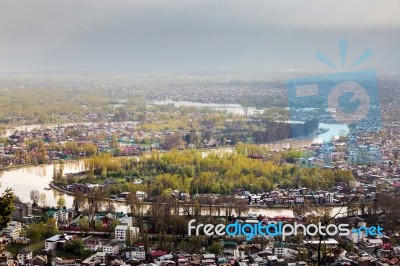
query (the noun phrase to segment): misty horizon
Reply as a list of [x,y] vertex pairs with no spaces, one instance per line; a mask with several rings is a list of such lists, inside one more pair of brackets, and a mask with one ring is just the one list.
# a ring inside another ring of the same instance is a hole
[[348,59],[345,65],[346,70],[366,49],[371,49],[373,56],[354,70],[372,68],[380,72],[398,72],[400,68],[400,53],[396,52],[400,44],[400,19],[396,11],[400,8],[398,1],[342,1],[250,1],[245,3],[238,1],[189,1],[175,0],[166,2],[162,1],[56,1],[40,0],[21,3],[13,1],[1,1],[0,6],[0,72],[141,72],[160,73],[245,72],[331,71],[331,69],[315,59],[316,52],[321,51],[337,64],[340,60],[338,40],[345,37],[348,41]]

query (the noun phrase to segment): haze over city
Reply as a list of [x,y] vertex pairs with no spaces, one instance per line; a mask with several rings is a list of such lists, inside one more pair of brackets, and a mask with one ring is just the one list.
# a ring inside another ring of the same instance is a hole
[[398,13],[400,2],[393,0],[380,1],[366,0],[343,1],[339,0],[318,1],[314,0],[246,1],[231,0],[213,1],[172,0],[168,1],[110,1],[100,0],[76,1],[52,1],[48,0],[26,1],[0,1],[0,72],[41,71],[123,71],[154,72],[249,71],[278,71],[301,70],[314,71],[327,69],[313,57],[320,49],[334,62],[339,62],[338,39],[345,38],[349,40],[347,67],[364,51],[369,48],[375,55],[361,66],[365,68],[375,68],[379,72],[398,71],[400,67],[400,34],[400,17]]

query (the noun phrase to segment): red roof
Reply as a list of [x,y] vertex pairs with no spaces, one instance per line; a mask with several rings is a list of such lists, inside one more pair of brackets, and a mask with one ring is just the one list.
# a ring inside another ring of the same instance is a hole
[[166,252],[168,251],[163,251],[160,250],[156,251],[151,251],[150,253],[153,258],[158,257],[169,254]]

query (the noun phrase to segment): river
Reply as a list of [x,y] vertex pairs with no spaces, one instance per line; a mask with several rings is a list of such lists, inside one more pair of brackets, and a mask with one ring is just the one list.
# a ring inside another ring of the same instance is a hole
[[225,111],[236,114],[245,115],[252,115],[256,114],[263,113],[263,109],[258,109],[254,107],[244,107],[239,104],[235,104],[209,103],[192,102],[186,101],[179,101],[167,100],[159,101],[155,100],[157,101],[153,101],[148,105],[165,105],[172,104],[176,107],[185,106],[189,107],[193,107],[208,108],[220,111]]
[[[48,128],[56,128],[59,124],[31,124],[29,125],[24,125],[14,126],[10,128],[7,128],[5,132],[5,136],[9,136],[13,134],[16,131],[27,131],[27,132],[31,131],[35,129],[40,129],[40,130]],[[68,123],[59,123],[61,124],[59,125],[67,126],[71,126],[79,124],[87,125],[94,124],[96,123],[88,122],[70,122]]]
[[[53,176],[53,165],[40,165],[38,166],[31,166],[13,169],[0,173],[0,192],[2,192],[8,187],[12,188],[17,196],[24,202],[30,202],[30,191],[37,190],[41,193],[46,193],[46,206],[56,206],[58,198],[63,194],[55,190],[48,189]],[[279,151],[283,149],[294,148],[301,148],[309,146],[314,143],[320,143],[329,141],[333,138],[348,132],[348,125],[336,124],[328,124],[320,123],[320,128],[329,129],[326,133],[302,139],[286,140],[268,144],[264,144],[268,149]],[[250,207],[248,213],[262,214],[268,217],[274,217],[278,216],[293,217],[294,215],[292,209],[276,209],[256,208]],[[217,109],[221,108],[238,113],[243,112],[243,107],[238,104],[229,104],[225,105],[219,104],[208,104],[185,102],[171,102],[166,103],[173,103],[178,106],[180,105],[201,106],[213,108]],[[65,163],[64,173],[76,173],[84,170],[83,161],[69,161]],[[6,134],[9,135],[16,130],[25,130],[29,131],[35,128],[43,128],[56,127],[57,123],[52,125],[27,125],[15,127],[7,130]],[[234,152],[234,147],[224,147],[203,151],[203,157],[211,153],[230,153]],[[127,212],[128,208],[122,203],[115,202],[114,205],[118,211]],[[67,207],[72,207],[73,197],[69,195],[64,195]],[[330,215],[335,215],[340,208],[333,208]],[[67,123],[62,125],[87,124],[91,123]],[[254,112],[259,111],[254,108],[246,111]],[[205,208],[203,212],[207,214],[209,209]],[[164,104],[167,102],[163,101],[154,104]],[[144,206],[145,212],[150,206]],[[347,211],[344,208],[342,212]]]
[[[3,192],[7,188],[12,188],[17,196],[24,202],[30,202],[30,192],[33,190],[37,190],[41,193],[46,193],[46,206],[56,206],[58,198],[63,195],[66,201],[66,207],[72,207],[73,197],[71,196],[49,188],[49,184],[52,180],[53,176],[53,165],[40,165],[11,169],[0,173],[0,192]],[[277,208],[249,207],[248,213],[263,215],[267,217],[275,217],[279,216],[290,217],[294,217],[294,214],[292,210],[287,208]],[[67,161],[64,165],[64,173],[76,173],[84,170],[83,160],[79,161]],[[114,206],[117,211],[124,212],[128,212],[129,208],[124,203],[118,202],[113,202]],[[339,212],[340,208],[335,206],[331,211],[331,215],[334,215]],[[206,215],[210,212],[208,207],[204,207],[202,210],[202,214]],[[144,209],[145,213],[149,209],[150,205],[144,203]],[[341,210],[342,214],[346,212],[346,208]],[[220,214],[224,214],[223,210]],[[233,210],[234,216],[236,214]],[[181,211],[183,214],[183,209]]]

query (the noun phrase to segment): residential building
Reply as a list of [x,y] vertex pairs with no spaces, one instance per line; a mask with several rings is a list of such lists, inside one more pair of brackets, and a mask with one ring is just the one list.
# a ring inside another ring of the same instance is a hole
[[45,256],[37,256],[30,260],[26,261],[26,262],[25,266],[46,266],[47,264],[47,256],[43,255]]
[[102,247],[102,242],[97,239],[90,238],[85,240],[84,241],[84,248],[85,250],[89,250],[94,252],[100,250]]
[[115,229],[115,240],[119,242],[126,242],[127,240],[128,231],[129,231],[131,240],[135,238],[135,237],[139,232],[139,228],[125,225],[117,225]]
[[107,254],[117,254],[119,251],[119,243],[115,241],[111,241],[109,242],[105,245],[103,245],[103,252]]
[[[361,243],[366,238],[366,234],[365,230],[357,230],[356,232],[352,232],[352,230],[351,229],[349,237],[352,241],[353,243],[358,244],[356,243]],[[358,225],[360,227],[366,226],[366,222],[359,222]]]
[[0,233],[0,234],[3,233],[7,236],[6,237],[14,239],[19,237],[20,236],[21,228],[21,223],[20,223],[16,221],[11,221],[6,228],[3,229]]
[[32,215],[32,204],[28,203],[16,203],[14,204],[15,208],[11,215],[13,220],[20,221],[24,218],[23,217],[29,216]]
[[136,197],[141,201],[142,201],[147,197],[147,193],[142,191],[137,191],[136,193]]
[[288,258],[289,257],[293,257],[293,258],[297,256],[298,252],[296,250],[289,248],[287,243],[281,242],[277,242],[274,246],[273,252],[274,250],[274,255],[278,256],[279,257],[283,256]]
[[66,260],[58,258],[54,259],[52,265],[55,266],[80,266],[81,264],[80,260],[70,259],[71,260]]
[[304,203],[304,196],[302,195],[295,195],[294,198],[295,203],[298,204],[303,205]]
[[278,256],[282,256],[285,252],[285,250],[287,247],[287,243],[281,242],[277,242],[274,246],[274,255]]
[[68,222],[73,216],[73,210],[71,209],[62,208],[58,210],[54,213],[54,218],[58,221],[62,223]]
[[333,197],[333,193],[326,193],[325,196],[325,202],[329,203],[333,203],[334,199]]
[[132,217],[125,216],[119,219],[121,225],[128,226],[132,226],[133,222],[133,221]]
[[104,252],[97,252],[97,253],[84,260],[82,263],[82,265],[100,265],[105,263],[106,253]]
[[13,261],[12,260],[12,254],[6,251],[4,252],[0,252],[0,265],[12,265]]
[[65,235],[55,235],[45,240],[45,250],[48,251],[58,250],[63,248],[66,242],[72,240],[73,238],[72,236],[64,234]]
[[19,264],[22,265],[26,265],[26,263],[27,261],[32,259],[32,251],[24,249],[20,249],[22,250],[18,251],[17,258]]
[[26,245],[30,243],[30,239],[29,238],[21,237],[16,237],[18,238],[13,238],[13,241],[11,241],[15,244],[20,245]]
[[163,250],[152,250],[154,251],[150,251],[151,258],[153,261],[160,257],[168,254],[168,252]]
[[135,260],[133,259],[141,260],[141,261],[146,259],[146,253],[143,247],[138,247],[126,252],[125,257],[126,255],[126,259]]

